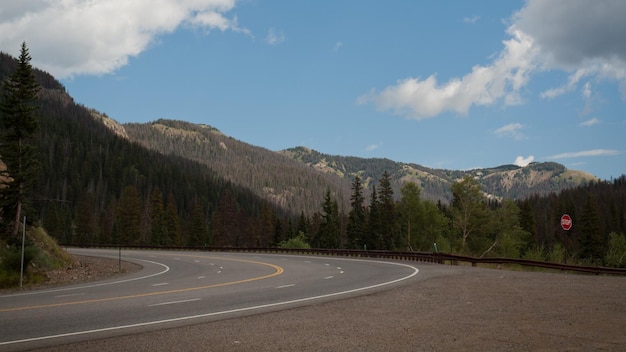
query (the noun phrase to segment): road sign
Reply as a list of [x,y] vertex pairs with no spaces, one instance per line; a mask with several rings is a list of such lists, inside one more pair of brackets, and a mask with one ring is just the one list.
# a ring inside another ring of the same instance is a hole
[[561,218],[561,227],[566,231],[570,230],[573,224],[572,219],[568,214],[563,214]]

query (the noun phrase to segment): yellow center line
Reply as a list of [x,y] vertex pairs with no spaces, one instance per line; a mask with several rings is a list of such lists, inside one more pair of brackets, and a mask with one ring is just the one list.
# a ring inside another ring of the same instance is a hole
[[[215,284],[197,287],[193,287],[181,289],[154,292],[141,294],[113,297],[97,299],[59,303],[34,306],[16,307],[14,308],[0,309],[0,313],[5,312],[27,310],[54,307],[74,305],[119,300],[145,297],[192,291],[226,286],[250,282],[270,278],[282,274],[285,270],[281,267],[273,264],[255,261],[228,258],[214,257],[200,257],[207,259],[216,259],[234,261],[268,266],[276,270],[273,273],[261,276],[235,281]],[[181,256],[194,257],[189,255],[183,255]]]

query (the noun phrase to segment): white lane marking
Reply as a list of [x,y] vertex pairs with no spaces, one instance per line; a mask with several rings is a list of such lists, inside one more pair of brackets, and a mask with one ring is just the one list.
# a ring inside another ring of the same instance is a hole
[[357,259],[349,259],[355,261],[363,261],[393,265],[402,266],[413,269],[413,271],[410,275],[393,280],[369,286],[343,291],[315,296],[261,305],[248,307],[239,308],[223,311],[181,317],[140,323],[116,326],[104,328],[81,331],[23,339],[10,341],[0,342],[0,346],[52,339],[56,338],[76,336],[111,331],[128,329],[168,323],[177,322],[242,312],[268,308],[310,301],[338,296],[376,288],[400,282],[411,278],[419,273],[419,269],[413,266],[406,264],[390,262],[361,260]]
[[56,298],[61,298],[77,296],[82,296],[86,294],[84,293],[74,293],[76,294],[72,294],[58,295],[54,297]]
[[204,276],[198,276],[197,279],[203,279],[206,277]]
[[111,285],[123,283],[145,279],[161,275],[169,271],[170,267],[164,264],[148,260],[126,257],[131,259],[150,263],[161,266],[165,268],[163,271],[156,273],[140,277],[110,282],[92,284],[88,285],[55,289],[36,291],[24,293],[20,293],[8,295],[0,295],[0,298],[41,294],[74,290]]
[[169,305],[183,303],[202,300],[199,298],[195,298],[197,299],[192,299],[176,301],[166,302],[148,305],[148,307],[161,306],[165,305]]
[[168,284],[170,283],[166,283],[166,282],[164,283],[159,283],[151,285],[154,287],[161,286],[169,285]]
[[328,276],[323,278],[325,279],[325,280],[334,278],[334,276]]
[[328,263],[323,264],[326,266],[330,266],[330,264]]
[[292,287],[296,285],[294,284],[286,284],[288,285],[277,286],[276,288],[278,289]]
[[194,260],[195,263],[200,263],[200,260]]

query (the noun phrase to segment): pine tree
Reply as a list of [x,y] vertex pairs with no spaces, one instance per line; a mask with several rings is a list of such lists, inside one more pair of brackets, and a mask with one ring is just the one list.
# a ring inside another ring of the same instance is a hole
[[178,214],[178,209],[176,203],[176,199],[173,193],[174,192],[170,192],[168,198],[167,204],[165,209],[164,218],[164,238],[162,239],[162,243],[169,246],[176,245],[182,245],[182,233],[180,224],[180,220]]
[[364,199],[361,181],[359,176],[355,176],[354,182],[352,186],[351,205],[351,209],[349,213],[347,228],[348,244],[349,248],[357,248],[361,247],[364,240],[364,235],[366,223],[366,214],[364,204]]
[[81,244],[91,244],[97,241],[96,235],[97,229],[97,212],[95,208],[96,205],[95,196],[92,192],[83,192],[78,200],[76,210],[76,214],[74,219],[75,227],[74,237],[72,243]]
[[396,249],[399,244],[399,234],[397,228],[396,208],[393,196],[394,193],[391,184],[391,178],[388,172],[386,170],[379,181],[380,190],[379,191],[380,213],[383,228],[383,238],[385,249],[390,250]]
[[30,63],[31,57],[25,43],[22,43],[17,69],[3,85],[3,93],[0,105],[0,123],[2,127],[0,143],[0,157],[5,167],[0,169],[0,200],[1,212],[0,216],[9,227],[9,232],[12,238],[17,238],[21,218],[30,205],[30,192],[35,182],[38,168],[36,149],[29,141],[38,128],[38,121],[35,116],[37,105],[39,86],[35,80],[32,67]]
[[339,234],[340,230],[339,222],[338,205],[336,201],[332,200],[330,190],[327,190],[322,206],[323,212],[318,235],[320,244],[320,248],[339,248],[340,244],[340,238]]
[[367,249],[375,249],[379,250],[384,249],[384,246],[382,233],[383,229],[380,211],[381,206],[378,198],[378,194],[374,185],[372,189],[369,211],[367,215],[367,225],[364,246]]
[[143,208],[140,196],[135,186],[125,186],[121,193],[117,209],[116,222],[118,224],[119,244],[134,244],[138,242],[140,238],[140,229],[142,210]]
[[194,246],[201,246],[207,244],[208,234],[208,224],[202,204],[198,200],[197,198],[194,198],[191,203],[190,216],[188,224],[188,238],[187,245]]
[[156,186],[150,197],[149,204],[150,221],[151,243],[153,245],[162,245],[165,237],[165,212],[163,204],[163,196],[161,190]]
[[595,198],[592,194],[589,194],[586,200],[580,222],[581,233],[579,243],[580,247],[579,254],[579,258],[595,261],[604,258],[604,239],[600,229],[600,218],[597,204]]

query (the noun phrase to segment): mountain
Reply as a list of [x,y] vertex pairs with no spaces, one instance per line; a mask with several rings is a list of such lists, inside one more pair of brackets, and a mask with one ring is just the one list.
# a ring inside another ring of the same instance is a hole
[[363,158],[323,154],[302,146],[276,152],[242,142],[223,134],[215,127],[194,124],[187,122],[163,119],[143,124],[133,123],[115,126],[118,134],[122,128],[130,140],[160,153],[180,156],[209,166],[225,179],[249,188],[259,196],[265,198],[282,207],[287,207],[296,213],[311,214],[319,209],[323,196],[328,189],[332,192],[345,209],[349,209],[350,188],[355,176],[360,176],[367,193],[386,170],[391,176],[394,193],[399,199],[401,186],[407,182],[413,182],[421,186],[423,198],[448,203],[451,199],[451,184],[469,174],[476,178],[487,195],[493,198],[523,199],[531,195],[543,195],[582,185],[597,179],[592,175],[581,171],[569,170],[560,164],[551,162],[533,163],[525,167],[510,165],[462,171],[429,168],[418,164],[398,162],[381,158]]
[[[38,114],[40,128],[31,142],[39,151],[40,178],[33,189],[33,204],[27,215],[30,222],[42,224],[51,235],[63,243],[145,243],[173,245],[178,244],[205,244],[209,239],[209,227],[213,219],[227,219],[243,227],[257,228],[254,224],[263,208],[267,217],[283,217],[287,212],[269,203],[246,188],[222,178],[208,166],[176,155],[160,153],[132,142],[126,133],[125,128],[107,116],[75,102],[62,85],[46,72],[34,69],[33,73],[40,85]],[[16,67],[16,59],[0,52],[0,80],[5,80]],[[254,235],[253,243],[238,241],[243,245],[268,245],[268,238]]]
[[[41,86],[41,131],[37,141],[40,149],[46,151],[42,158],[42,171],[47,177],[38,188],[40,198],[56,201],[38,205],[39,217],[50,216],[49,208],[59,211],[66,204],[70,204],[71,217],[79,200],[88,192],[95,194],[95,211],[104,213],[108,204],[121,196],[122,189],[129,184],[136,187],[144,201],[148,202],[150,193],[157,187],[164,194],[174,193],[182,222],[189,211],[193,198],[200,196],[208,219],[216,208],[225,189],[234,189],[237,202],[251,215],[258,214],[261,200],[268,201],[283,214],[298,215],[303,212],[308,216],[320,210],[324,195],[328,189],[345,212],[349,211],[351,187],[355,175],[359,175],[368,192],[386,170],[391,176],[395,197],[400,198],[400,187],[407,182],[416,182],[422,189],[422,197],[435,201],[450,202],[450,186],[468,173],[478,179],[484,192],[492,197],[521,199],[534,194],[544,194],[578,186],[596,179],[587,173],[569,170],[557,163],[534,163],[524,168],[511,165],[466,171],[434,169],[415,164],[398,162],[387,159],[371,159],[323,154],[305,147],[297,147],[277,152],[254,146],[225,135],[215,127],[171,120],[158,120],[153,122],[120,124],[106,115],[76,103],[61,84],[45,72],[35,69],[35,75]],[[16,66],[15,60],[7,54],[0,54],[0,79],[5,79]],[[61,228],[65,220],[57,219]]]
[[422,197],[435,201],[449,202],[452,197],[450,188],[453,183],[467,175],[471,175],[479,181],[483,191],[490,197],[497,198],[522,199],[534,194],[543,195],[553,192],[559,192],[564,189],[572,188],[598,179],[592,175],[581,171],[569,170],[562,165],[554,162],[532,163],[525,167],[521,167],[513,165],[505,165],[497,167],[462,171],[456,170],[434,169],[416,164],[396,162],[388,159],[369,159],[321,154],[305,147],[298,147],[281,151],[282,154],[322,172],[350,179],[358,175],[366,187],[377,181],[384,171],[388,172],[391,176],[394,193],[399,194],[402,185],[408,182],[414,182],[422,188]]
[[235,184],[243,186],[251,190],[260,197],[264,198],[294,214],[304,213],[309,215],[319,210],[325,193],[329,189],[343,206],[348,206],[349,202],[351,180],[320,172],[304,164],[278,153],[240,141],[225,135],[215,128],[207,125],[199,125],[186,122],[161,119],[150,123],[143,124],[131,123],[122,125],[130,140],[147,148],[166,155],[176,155],[209,167],[223,178]]

